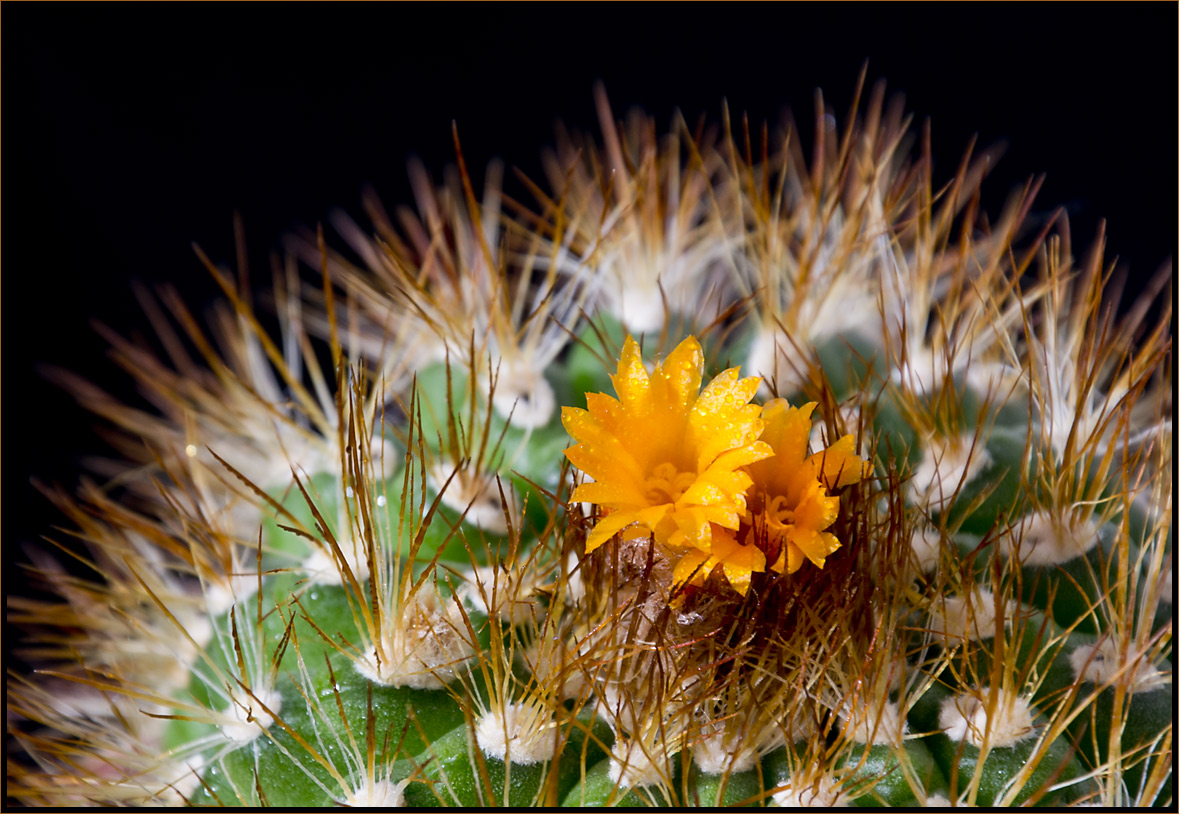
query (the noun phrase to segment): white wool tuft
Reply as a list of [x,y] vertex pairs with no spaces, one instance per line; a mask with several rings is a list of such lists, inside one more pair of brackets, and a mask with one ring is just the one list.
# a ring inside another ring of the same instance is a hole
[[[342,585],[345,580],[344,571],[336,561],[333,554],[324,548],[317,546],[301,564],[300,569],[306,573],[309,583],[327,585]],[[355,540],[336,540],[338,545],[351,572],[358,581],[364,581],[369,577],[368,556],[363,543]]]
[[759,376],[762,380],[762,392],[769,393],[771,385],[776,385],[778,394],[792,393],[802,389],[808,378],[811,365],[805,347],[801,349],[777,328],[764,328],[758,331],[751,345],[745,368],[749,375]]
[[936,527],[924,526],[914,531],[911,540],[911,547],[918,568],[925,574],[933,573],[938,567],[942,542],[941,532]]
[[354,662],[357,671],[367,679],[386,686],[420,689],[441,689],[455,679],[458,673],[475,654],[474,648],[460,635],[463,623],[460,610],[452,603],[446,603],[434,593],[422,589],[406,605],[383,618],[379,648],[375,645]]
[[375,780],[370,777],[366,777],[361,786],[353,790],[346,795],[345,802],[349,807],[373,808],[405,807],[406,803],[404,791],[410,780],[406,779],[395,783],[389,780]]
[[[998,632],[996,628],[995,598],[992,592],[976,587],[970,597],[950,596],[938,600],[930,610],[929,628],[936,634],[945,637],[947,646],[952,647],[967,641],[979,641],[996,636]],[[1005,625],[1009,624],[1012,616],[1012,609],[1008,608],[1004,616]]]
[[698,741],[693,748],[693,759],[700,770],[707,774],[717,775],[729,772],[740,772],[752,769],[757,765],[759,750],[744,747],[739,733],[728,733],[718,731],[713,734]]
[[234,744],[239,746],[250,742],[260,735],[274,723],[273,715],[265,710],[264,706],[276,714],[281,710],[282,698],[274,689],[256,689],[252,695],[242,690],[232,693],[229,706],[221,715],[220,729],[223,735]]
[[990,692],[986,687],[973,692],[947,698],[939,711],[939,726],[952,741],[960,742],[964,741],[980,749],[986,743],[992,748],[1010,747],[1035,735],[1031,710],[1027,699],[1001,688],[996,694],[992,711],[988,712]]
[[[1075,679],[1082,682],[1090,682],[1100,686],[1117,682],[1124,683],[1130,692],[1154,689],[1165,684],[1165,676],[1155,666],[1133,652],[1128,652],[1126,662],[1122,661],[1118,643],[1110,638],[1096,644],[1078,646],[1068,657]],[[1130,665],[1119,675],[1125,663]]]
[[857,704],[841,714],[844,730],[855,742],[871,746],[882,745],[899,745],[903,741],[908,729],[906,721],[896,703],[886,701],[872,706]]
[[773,793],[772,800],[776,806],[788,808],[833,807],[847,807],[851,804],[848,796],[844,794],[840,781],[824,774],[813,782],[796,784],[789,783],[782,789]]
[[915,502],[926,504],[931,511],[943,508],[958,490],[965,487],[990,464],[991,457],[981,443],[976,445],[973,436],[964,434],[953,439],[928,438],[921,459],[913,473],[910,483]]
[[1004,552],[1010,556],[1018,555],[1022,565],[1039,567],[1062,564],[1085,554],[1098,543],[1098,528],[1090,518],[1076,519],[1069,517],[1061,517],[1048,511],[1039,511],[1025,516],[1007,533],[999,539]]
[[495,473],[476,472],[471,464],[457,468],[452,464],[440,462],[429,469],[428,480],[432,489],[439,490],[446,484],[445,491],[441,491],[441,502],[449,508],[464,515],[464,521],[493,534],[505,534],[508,529],[509,516],[514,527],[519,528],[521,512],[508,481],[502,481],[503,497],[507,502],[508,518],[504,513],[504,507]]
[[639,740],[629,740],[622,747],[622,755],[610,757],[608,776],[612,782],[624,788],[641,788],[661,785],[672,774],[666,760],[662,765],[652,760]]
[[483,752],[489,756],[521,765],[533,765],[551,760],[555,750],[555,742],[551,732],[553,725],[551,717],[547,710],[523,703],[511,703],[498,710],[492,710],[480,716],[476,724],[476,741]]
[[511,416],[512,425],[524,429],[534,429],[548,425],[556,409],[556,397],[551,386],[541,373],[528,369],[522,370],[517,366],[510,367],[504,365],[496,382],[492,403],[496,413],[505,418]]

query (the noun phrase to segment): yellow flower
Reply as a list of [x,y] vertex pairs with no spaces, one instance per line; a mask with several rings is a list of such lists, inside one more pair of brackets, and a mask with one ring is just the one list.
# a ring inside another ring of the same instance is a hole
[[763,412],[765,427],[762,438],[774,451],[774,457],[748,466],[753,482],[748,504],[754,539],[763,550],[773,569],[780,573],[794,573],[807,558],[821,569],[826,557],[842,545],[835,535],[824,531],[837,519],[840,497],[828,495],[828,491],[856,483],[869,475],[872,466],[855,455],[853,437],[847,434],[825,450],[806,457],[814,402],[795,409],[781,398],[766,403]]
[[754,378],[739,379],[736,367],[722,372],[701,391],[703,353],[698,340],[689,336],[648,376],[637,343],[628,336],[613,381],[618,397],[587,393],[587,409],[564,407],[561,418],[567,431],[578,443],[565,452],[570,461],[595,481],[578,486],[570,500],[597,504],[607,510],[587,538],[586,551],[593,551],[623,529],[628,537],[651,534],[663,545],[711,552],[713,526],[736,531],[746,511],[745,494],[753,481],[743,467],[772,455],[770,448],[758,440],[763,428],[759,405],[749,404],[761,380]]
[[673,572],[673,583],[678,586],[688,583],[702,584],[715,567],[721,566],[731,587],[743,596],[746,594],[754,573],[764,572],[766,568],[766,556],[756,545],[739,543],[726,529],[717,528],[713,530],[710,553],[692,549],[684,554],[675,565]]

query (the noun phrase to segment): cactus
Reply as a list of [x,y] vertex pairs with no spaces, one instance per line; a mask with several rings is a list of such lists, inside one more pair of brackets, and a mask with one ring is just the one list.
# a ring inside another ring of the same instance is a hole
[[441,186],[413,167],[417,212],[371,209],[372,229],[344,223],[342,250],[308,240],[273,280],[277,334],[267,329],[234,276],[201,256],[225,295],[207,330],[169,290],[159,295],[176,319],[155,318],[168,359],[114,336],[114,354],[157,410],[132,410],[77,377],[61,376],[117,433],[125,463],[114,487],[50,493],[86,545],[84,577],[38,553],[33,570],[62,597],[56,602],[9,599],[9,620],[37,628],[38,673],[9,677],[10,734],[24,755],[9,761],[9,795],[29,803],[313,805],[1172,805],[1172,450],[1169,303],[1154,304],[1160,285],[1119,314],[1101,244],[1077,261],[1064,218],[1035,233],[1024,225],[1036,189],[1021,189],[993,221],[979,207],[986,158],[967,155],[951,179],[934,182],[926,144],[913,156],[906,122],[877,89],[840,133],[821,129],[808,163],[794,133],[756,154],[732,129],[691,133],[681,121],[663,140],[643,115],[603,123],[603,147],[568,137],[546,161],[551,185],[530,208],[502,196],[497,165],[479,197],[462,160]]

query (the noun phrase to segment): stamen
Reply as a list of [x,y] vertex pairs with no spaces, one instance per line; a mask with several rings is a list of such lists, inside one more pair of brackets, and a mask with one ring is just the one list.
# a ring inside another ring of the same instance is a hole
[[767,521],[770,528],[779,531],[783,531],[794,524],[795,511],[789,507],[786,497],[782,495],[775,495],[771,500],[766,512]]
[[651,476],[644,481],[646,496],[651,505],[659,505],[669,503],[674,503],[680,499],[685,491],[690,488],[697,478],[696,474],[692,472],[680,472],[673,463],[664,462],[654,467]]

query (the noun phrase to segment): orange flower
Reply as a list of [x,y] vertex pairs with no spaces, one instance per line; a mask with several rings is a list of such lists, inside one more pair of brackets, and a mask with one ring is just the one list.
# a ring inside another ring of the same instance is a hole
[[566,430],[578,443],[565,452],[570,461],[595,481],[578,486],[570,500],[597,504],[608,510],[587,537],[586,551],[591,552],[622,530],[630,537],[649,534],[666,546],[712,552],[713,526],[736,531],[746,511],[745,494],[753,481],[744,467],[772,455],[770,448],[758,440],[763,428],[759,406],[749,403],[761,381],[756,378],[739,379],[736,367],[722,372],[701,391],[704,353],[695,337],[688,337],[649,375],[643,365],[637,343],[628,336],[613,383],[619,399],[602,394],[587,394],[587,410],[565,407],[561,416]]
[[828,491],[856,483],[870,474],[871,465],[854,454],[854,438],[848,434],[828,448],[810,456],[806,454],[814,402],[795,409],[781,398],[767,402],[763,410],[764,430],[762,440],[774,450],[774,458],[753,463],[749,468],[753,483],[748,503],[754,538],[772,561],[771,568],[780,573],[794,573],[807,558],[821,569],[826,558],[842,545],[835,535],[825,531],[837,519],[840,497],[829,495]]

